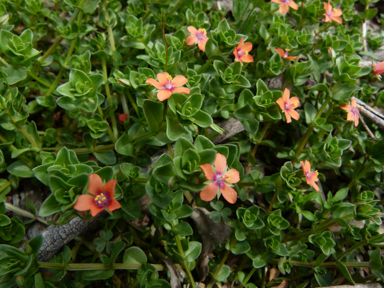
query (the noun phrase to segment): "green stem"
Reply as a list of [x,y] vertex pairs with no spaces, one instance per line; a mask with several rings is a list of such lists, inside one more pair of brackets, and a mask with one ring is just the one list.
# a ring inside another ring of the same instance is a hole
[[[59,36],[61,37],[56,38],[56,39],[49,49],[46,51],[42,57],[40,57],[39,62],[41,63],[45,62],[43,61],[50,56],[59,44],[63,39],[63,37]],[[69,23],[68,24],[69,26]]]
[[168,55],[169,53],[168,48],[168,44],[166,39],[164,27],[165,27],[165,20],[163,15],[162,23],[162,27],[161,25],[162,31],[162,33],[164,41],[166,54],[166,59],[164,71],[167,71],[169,55]]
[[258,147],[262,141],[265,135],[272,123],[272,121],[268,121],[270,122],[267,122],[263,128],[263,129],[260,133],[260,137],[256,143],[252,152],[251,153],[253,157],[255,157]]
[[[342,262],[343,265],[347,267],[362,268],[366,267],[370,267],[370,262]],[[312,268],[314,263],[310,262],[304,262],[291,260],[287,260],[286,263],[288,263],[294,266]],[[337,268],[338,266],[336,262],[324,262],[326,263],[322,263],[317,267],[332,268]],[[271,261],[268,263],[276,265],[279,264],[279,260],[275,259]]]
[[[20,155],[19,158],[25,162],[30,168],[34,168],[35,167],[34,163],[29,160],[25,155]],[[4,143],[8,143],[9,142],[4,136],[0,134],[0,141]],[[17,150],[17,149],[14,145],[10,144],[9,147],[8,147],[11,152]]]
[[268,209],[267,211],[268,213],[272,212],[275,201],[276,203],[277,197],[277,193],[275,193],[272,199]]
[[[102,61],[102,66],[104,83],[106,91],[108,101],[111,108],[112,110],[113,106],[112,97],[111,95],[109,86],[108,81],[108,76],[106,62],[105,58],[103,56]],[[116,118],[114,113],[113,113],[110,118],[111,120],[114,138],[115,139],[119,138],[118,137],[118,132]]]
[[61,68],[57,76],[52,84],[48,90],[45,94],[47,96],[48,96],[55,90],[59,83],[61,79],[65,69],[63,68],[65,67],[61,67]]
[[0,188],[0,193],[1,193],[10,186],[11,186],[11,182],[9,181],[7,181],[7,182],[3,184]]
[[[185,260],[185,256],[183,248],[180,240],[179,235],[175,235],[175,239],[176,243],[179,253],[183,259],[182,265],[184,268],[187,274],[192,288],[196,288],[195,282],[192,274],[190,270],[188,265]],[[174,223],[173,222],[171,223],[173,228],[175,227]]]
[[41,84],[47,87],[49,87],[52,85],[50,84],[38,77],[33,73],[32,73],[29,71],[27,71],[28,76],[29,76]]
[[315,118],[314,121],[321,117],[321,116],[323,112],[326,108],[328,104],[331,100],[332,98],[330,94],[329,93],[325,101],[322,105]]
[[132,137],[132,142],[134,141],[138,141],[148,137],[152,136],[152,132],[147,132],[145,133],[140,135],[133,138]]
[[139,115],[138,111],[138,107],[137,107],[136,103],[132,97],[132,96],[128,90],[127,91],[127,95],[130,102],[137,115]]
[[[26,130],[21,126],[18,127],[19,130],[30,143],[34,148],[36,148],[40,149],[40,148],[34,140]],[[11,118],[14,123],[16,122],[14,120],[12,116]]]
[[[124,270],[137,270],[141,268],[143,264],[132,264],[114,263],[113,266],[107,266],[101,263],[70,263],[65,266],[65,264],[60,263],[56,263],[38,262],[39,266],[39,267],[43,268],[56,269],[62,269],[66,268],[66,271],[80,271],[103,270],[113,269]],[[165,269],[163,265],[159,264],[150,264],[158,271],[164,271]]]
[[366,239],[362,241],[358,243],[357,243],[351,247],[350,248],[339,255],[338,255],[337,259],[340,260],[345,256],[350,253],[357,250],[358,249],[363,246],[368,244],[369,242],[370,241]]
[[[13,205],[9,203],[5,203],[5,208],[13,212],[23,216],[29,218],[36,220],[48,226],[48,223],[43,219],[39,217],[38,217],[31,213],[27,211]],[[2,188],[1,186],[0,190]]]
[[171,11],[167,14],[167,18],[170,16],[172,16],[174,12],[178,10],[182,5],[184,1],[182,0],[180,0]]
[[247,276],[241,284],[243,285],[241,286],[245,286],[250,279],[253,275],[256,270],[257,269],[253,267],[249,274]]
[[214,60],[215,59],[210,59],[202,66],[201,66],[197,72],[199,74],[203,73],[210,65],[211,67],[211,65]]
[[[115,144],[116,140],[115,137],[110,126],[108,124],[107,131],[107,132],[110,137],[113,143],[114,142]],[[97,109],[100,116],[100,117],[104,118],[104,114],[100,105],[99,107],[98,105]]]
[[[95,147],[93,152],[102,152],[112,150],[115,148],[115,144],[110,144],[106,145],[100,146]],[[74,151],[77,154],[84,154],[93,153],[87,148],[75,148],[70,150]]]
[[297,148],[295,157],[298,158],[302,150],[306,144],[308,140],[311,135],[314,128],[314,126],[310,126],[312,127],[309,127],[306,133],[302,139],[302,140],[299,147]]
[[167,143],[168,150],[171,158],[174,159],[174,155],[172,147],[173,146],[169,143]]
[[233,248],[237,241],[236,237],[234,237],[230,244],[229,250],[227,250],[221,261],[214,274],[213,277],[207,287],[208,288],[212,288],[219,273],[225,263],[227,259],[230,254],[231,249]]
[[350,182],[347,187],[349,189],[351,189],[353,185],[369,171],[370,171],[372,167],[374,164],[373,162],[369,162],[364,168],[360,170],[360,171],[357,175],[357,176],[353,178]]
[[125,95],[123,94],[121,94],[121,102],[123,110],[123,112],[129,116],[129,110],[127,100]]

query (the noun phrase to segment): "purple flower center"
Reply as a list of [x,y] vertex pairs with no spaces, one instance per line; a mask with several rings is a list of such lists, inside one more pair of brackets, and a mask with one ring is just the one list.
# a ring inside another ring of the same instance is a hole
[[238,57],[240,58],[245,55],[245,52],[244,51],[240,49],[239,51],[238,49]]
[[109,202],[109,198],[108,200],[104,193],[102,193],[96,196],[94,202],[95,200],[95,204],[98,208],[99,207],[103,208],[107,206]]
[[227,179],[227,176],[222,174],[221,170],[220,172],[219,170],[216,175],[215,175],[213,180],[214,180],[215,185],[221,187],[219,188],[223,188]]
[[168,81],[167,79],[167,83],[164,85],[164,89],[167,90],[171,90],[175,87],[174,86],[169,79]]
[[290,0],[283,0],[282,3],[285,4],[289,4],[290,2]]
[[204,40],[205,40],[204,36],[204,32],[199,32],[196,34],[196,38],[197,37],[199,41]]
[[332,10],[327,12],[326,11],[326,15],[330,18],[334,17],[333,16]]
[[355,107],[352,107],[351,112],[356,116],[358,116],[359,112],[359,109]]
[[284,56],[284,58],[288,57],[288,55],[289,51],[285,51]]

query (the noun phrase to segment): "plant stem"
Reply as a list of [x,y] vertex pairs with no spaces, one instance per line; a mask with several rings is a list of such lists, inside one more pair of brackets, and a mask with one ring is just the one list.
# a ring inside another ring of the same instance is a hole
[[123,110],[123,112],[129,116],[130,116],[128,105],[126,97],[124,94],[121,94],[121,102]]
[[[106,145],[100,146],[95,147],[93,152],[102,152],[112,150],[115,148],[115,144],[110,144]],[[85,154],[92,153],[88,148],[84,147],[85,148],[78,148],[70,149],[73,151],[77,154]]]
[[255,157],[258,147],[262,141],[267,131],[271,125],[272,123],[272,121],[268,121],[270,122],[267,122],[263,128],[263,129],[260,133],[260,137],[257,142],[256,142],[254,147],[251,153],[253,157]]
[[[108,101],[111,108],[112,110],[113,106],[112,97],[111,95],[109,86],[108,81],[108,76],[106,62],[105,58],[103,56],[102,61],[102,66],[104,83],[106,91]],[[114,138],[117,139],[118,137],[118,133],[116,119],[114,113],[113,113],[110,118],[111,120]]]
[[201,66],[197,72],[199,74],[203,73],[211,64],[214,60],[215,59],[210,59],[202,66]]
[[167,143],[168,150],[171,158],[174,159],[174,155],[172,147],[173,146],[169,143]]
[[340,260],[345,256],[350,253],[369,243],[369,240],[365,239],[366,240],[361,241],[358,243],[357,243],[351,247],[350,248],[339,255],[338,255],[337,259]]
[[241,284],[243,286],[245,286],[250,279],[253,275],[256,270],[257,269],[253,267],[249,274],[247,276]]
[[314,128],[314,126],[310,126],[312,127],[309,127],[306,133],[302,139],[302,140],[299,147],[297,148],[295,157],[298,158],[302,150],[306,144],[308,140],[311,135]]
[[[314,120],[314,121],[321,117],[321,116],[323,112],[326,108],[328,104],[331,100],[332,98],[330,94],[328,94],[326,99],[322,106],[318,112]],[[312,125],[314,124],[313,122]]]
[[[162,22],[162,26],[161,26],[163,38],[164,40],[166,56],[166,59],[164,71],[167,71],[169,55],[168,55],[169,53],[168,48],[168,44],[166,39],[164,27],[165,27],[165,18],[163,14]],[[178,1],[181,2],[183,1]],[[179,3],[176,5],[177,6]]]
[[[13,205],[9,203],[5,203],[5,208],[13,212],[23,216],[29,218],[36,220],[48,226],[48,222],[43,219],[27,211]],[[0,189],[2,188],[1,186]]]
[[[342,262],[343,265],[347,267],[359,268],[370,267],[370,262]],[[291,260],[287,260],[286,262],[294,266],[304,267],[313,268],[313,263],[311,262],[304,262]],[[324,262],[326,263],[322,263],[317,267],[332,268],[336,268],[338,267],[336,262]],[[276,259],[273,260],[268,263],[276,265],[280,262]]]
[[221,261],[214,274],[213,277],[207,287],[208,288],[212,288],[219,273],[221,269],[225,263],[227,259],[230,254],[231,249],[233,248],[237,241],[236,237],[234,237],[230,244],[229,250],[227,250]]
[[274,204],[275,203],[277,199],[277,196],[276,191],[272,199],[268,209],[267,211],[268,213],[272,212]]
[[[183,259],[183,262],[181,263],[185,270],[187,274],[192,288],[196,288],[195,282],[192,274],[189,268],[188,263],[185,262],[185,256],[180,239],[179,240],[179,235],[175,235],[175,239],[176,243],[179,253]],[[171,223],[173,229],[175,226],[173,222]]]
[[[31,144],[34,147],[39,149],[40,151],[40,148],[34,140],[26,130],[21,126],[18,127],[19,130],[24,136]],[[11,119],[13,120],[13,116]]]
[[[45,59],[49,57],[53,52],[59,44],[63,39],[63,37],[59,36],[54,42],[51,46],[38,61],[41,63],[43,63]],[[78,12],[76,13],[75,11],[76,15],[77,15]],[[69,22],[68,24],[70,25]],[[78,11],[78,9],[76,10]]]
[[32,73],[29,71],[27,71],[28,76],[29,76],[41,84],[47,87],[49,87],[52,85],[50,84],[38,77],[33,73]]
[[133,100],[132,96],[128,90],[127,91],[127,95],[130,102],[137,115],[139,115],[138,110],[138,108],[135,101]]
[[[59,263],[38,262],[39,266],[42,268],[57,269],[61,269],[66,268],[66,271],[80,271],[103,270],[113,269],[124,270],[137,270],[141,268],[142,264],[130,264],[118,263],[114,263],[113,266],[107,266],[101,263],[70,263],[65,266],[65,264]],[[159,264],[150,264],[158,271],[164,271],[165,269],[163,265]]]
[[349,189],[351,189],[354,184],[370,170],[374,164],[373,162],[369,162],[362,170],[362,166],[360,172],[351,180],[347,187]]

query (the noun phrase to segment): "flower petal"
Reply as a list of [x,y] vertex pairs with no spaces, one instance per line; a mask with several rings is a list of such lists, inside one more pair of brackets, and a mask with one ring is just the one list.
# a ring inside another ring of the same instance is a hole
[[244,37],[242,37],[237,47],[237,50],[240,50],[242,48]]
[[198,46],[201,51],[205,52],[206,41],[202,40],[199,40],[198,42]]
[[307,172],[310,172],[311,169],[310,162],[307,160],[306,159],[304,164]]
[[117,209],[121,208],[121,205],[116,199],[112,198],[109,203],[107,207],[108,209],[108,211],[113,211]]
[[283,98],[278,98],[280,99],[276,100],[276,103],[280,106],[281,110],[284,110],[285,108],[285,104]]
[[98,195],[103,192],[103,185],[101,177],[97,174],[91,174],[89,177],[89,183],[87,189],[90,193],[94,195]]
[[330,1],[329,3],[323,2],[325,11],[326,13],[332,10],[332,6],[330,5]]
[[281,3],[284,1],[282,0],[271,0],[271,2],[276,3]]
[[287,110],[284,110],[286,118],[286,122],[289,123],[291,123],[292,122],[291,117]]
[[113,198],[116,184],[117,181],[113,179],[106,183],[104,187],[104,191],[109,198]]
[[300,101],[298,97],[294,96],[296,97],[291,97],[288,102],[288,103],[292,105],[293,103],[295,106],[295,108],[299,106],[300,105]]
[[356,115],[354,121],[354,127],[357,127],[359,123],[359,117],[360,116]]
[[285,103],[289,103],[290,91],[289,89],[285,88],[284,93],[283,91],[283,95],[282,97]]
[[76,210],[81,211],[85,211],[89,210],[93,207],[95,206],[95,197],[94,197],[90,195],[80,195],[77,199],[77,200],[73,208]]
[[191,45],[195,44],[198,39],[195,35],[191,35],[186,38],[186,43],[187,45]]
[[251,42],[247,42],[243,44],[242,49],[244,51],[250,52],[251,51],[253,47]]
[[331,18],[327,15],[325,15],[325,21],[326,23],[331,21]]
[[254,62],[253,56],[249,55],[244,55],[243,57],[242,55],[241,61],[245,63],[249,63]]
[[290,1],[288,5],[293,9],[296,10],[298,10],[299,6],[298,8],[298,3],[297,5],[294,1]]
[[304,174],[306,174],[305,166],[303,162],[304,161],[300,161],[300,163],[302,167]]
[[157,76],[157,78],[160,84],[163,86],[165,85],[168,79],[167,78],[169,75],[169,73],[165,72],[161,72],[163,73],[158,73]]
[[334,21],[340,24],[342,24],[342,18],[337,16],[335,16],[331,19]]
[[230,203],[230,204],[234,204],[237,200],[237,194],[236,190],[235,190],[231,187],[227,185],[224,185],[221,189],[222,194],[226,201]]
[[356,99],[354,98],[352,98],[351,102],[351,106],[355,108],[356,108]]
[[172,94],[173,93],[169,90],[162,90],[157,93],[157,98],[161,101],[163,101],[169,98]]
[[213,183],[209,183],[206,188],[200,193],[200,198],[204,201],[211,201],[217,194],[218,190],[218,186],[217,186]]
[[98,214],[105,209],[105,207],[101,207],[93,206],[91,209],[91,215],[94,217]]
[[226,178],[225,182],[233,184],[234,183],[236,183],[240,181],[240,176],[239,172],[235,169],[231,169],[229,170],[228,170],[226,174],[225,173]]
[[208,180],[214,180],[216,175],[213,169],[212,165],[208,164],[204,164],[199,167],[203,170],[203,171],[205,175]]
[[292,61],[298,58],[298,56],[289,56],[284,58],[287,60],[291,60]]
[[309,185],[310,184],[318,193],[319,191],[320,190],[318,185],[313,181],[310,181]]
[[351,111],[352,107],[350,105],[346,104],[342,104],[341,106],[340,104],[340,108],[347,111]]
[[347,121],[355,121],[354,117],[354,113],[352,112],[348,112],[347,117]]
[[284,3],[280,5],[279,10],[282,15],[284,15],[289,11],[289,7],[288,4]]
[[300,114],[296,111],[293,109],[289,109],[289,110],[288,112],[291,117],[296,120],[299,120],[300,116]]
[[284,49],[278,48],[274,48],[276,52],[280,54],[281,58],[284,58],[285,54],[283,50]]
[[382,62],[381,62],[372,66],[374,74],[379,75],[383,73],[384,71],[384,61]]
[[225,156],[219,153],[217,153],[216,156],[215,163],[214,161],[214,166],[216,170],[216,175],[219,172],[224,172],[227,166],[227,162]]
[[341,16],[343,14],[341,9],[336,8],[332,10],[332,15],[335,16]]
[[190,94],[190,90],[191,89],[182,87],[180,88],[174,88],[172,89],[172,93],[177,93],[175,92],[186,94]]
[[198,30],[193,26],[188,26],[187,29],[191,34],[197,34],[198,32]]
[[162,85],[155,80],[156,79],[150,78],[146,80],[146,83],[155,87],[156,88],[162,90],[160,89],[164,89],[163,85]]
[[179,75],[175,77],[174,77],[171,82],[173,86],[179,87],[185,85],[188,81],[188,80],[185,76]]

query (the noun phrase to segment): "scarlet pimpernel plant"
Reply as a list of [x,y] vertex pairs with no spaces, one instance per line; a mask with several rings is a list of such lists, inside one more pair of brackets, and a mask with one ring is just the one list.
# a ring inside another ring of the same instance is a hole
[[381,76],[384,72],[381,0],[302,1],[282,0],[233,0],[228,8],[221,1],[153,0],[2,0],[0,4],[0,288],[128,287],[153,288],[277,287],[300,288],[347,286],[376,287],[384,281],[382,220],[384,213],[382,202],[384,155],[383,125],[384,91]]

